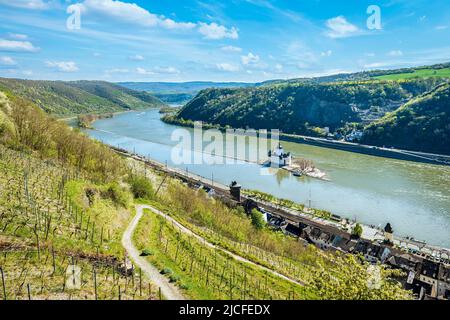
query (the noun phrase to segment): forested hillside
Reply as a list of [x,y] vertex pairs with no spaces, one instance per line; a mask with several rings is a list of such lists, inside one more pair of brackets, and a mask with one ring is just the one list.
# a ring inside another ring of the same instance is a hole
[[348,82],[318,84],[306,83],[298,83],[267,85],[261,87],[241,89],[213,89],[203,90],[192,100],[174,117],[165,117],[169,121],[201,121],[216,125],[240,128],[250,127],[256,129],[265,128],[269,129],[276,128],[286,133],[303,134],[311,134],[313,127],[328,127],[332,130],[339,128],[350,122],[360,122],[366,118],[376,115],[380,117],[389,111],[393,111],[406,101],[433,88],[440,81],[435,79],[415,79],[402,81],[370,81]]
[[450,154],[450,85],[447,83],[439,86],[434,90],[422,96],[412,100],[394,112],[388,114],[380,120],[368,126],[365,130],[363,138],[363,142],[367,144],[393,146],[398,148],[414,150],[435,153]]
[[79,81],[73,82],[51,81],[39,81],[12,79],[0,78],[0,90],[14,95],[23,97],[33,102],[46,112],[59,117],[76,115],[80,114],[118,112],[137,109],[142,109],[152,107],[160,107],[164,105],[160,100],[147,93],[134,91],[111,83],[98,81]]

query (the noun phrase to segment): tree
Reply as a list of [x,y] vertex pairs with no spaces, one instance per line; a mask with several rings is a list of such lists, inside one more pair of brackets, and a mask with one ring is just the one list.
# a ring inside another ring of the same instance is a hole
[[150,181],[146,178],[142,176],[132,175],[129,179],[129,183],[131,187],[131,190],[135,198],[147,199],[151,199],[154,195],[154,190],[152,185]]
[[251,215],[252,224],[258,229],[262,229],[265,227],[266,223],[263,217],[263,214],[256,209],[252,209],[250,216]]
[[360,238],[362,234],[363,230],[360,224],[358,222],[353,229],[352,232],[352,236],[357,237],[355,238]]

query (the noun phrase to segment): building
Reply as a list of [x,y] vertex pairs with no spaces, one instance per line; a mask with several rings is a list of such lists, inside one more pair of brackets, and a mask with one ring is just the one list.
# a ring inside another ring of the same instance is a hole
[[346,141],[357,142],[361,140],[363,136],[363,131],[357,130],[353,130],[351,133],[346,136]]
[[383,264],[390,256],[392,251],[387,247],[383,246],[373,242],[360,239],[355,247],[354,252],[362,254],[367,261],[372,263],[376,263],[380,260]]
[[290,153],[285,153],[285,152],[281,144],[279,144],[278,147],[271,151],[269,151],[268,155],[271,168],[272,167],[276,167],[278,168],[286,166],[290,166],[292,163],[292,157]]

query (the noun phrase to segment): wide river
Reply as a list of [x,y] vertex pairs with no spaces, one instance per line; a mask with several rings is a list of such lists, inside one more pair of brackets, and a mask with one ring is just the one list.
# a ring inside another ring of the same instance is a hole
[[247,189],[255,189],[314,207],[327,210],[344,217],[350,218],[370,225],[383,226],[390,221],[396,234],[413,237],[431,244],[450,248],[450,167],[425,164],[381,158],[295,143],[283,142],[283,147],[295,156],[312,160],[318,168],[326,173],[330,181],[325,181],[304,177],[295,177],[283,170],[279,170],[274,174],[262,174],[261,166],[255,163],[178,165],[173,163],[171,156],[174,148],[180,141],[171,141],[172,133],[179,127],[162,123],[158,110],[148,110],[144,112],[130,112],[117,115],[113,118],[99,120],[94,123],[95,130],[86,130],[90,136],[113,146],[118,146],[172,166],[181,168],[221,183],[228,184],[234,179]]

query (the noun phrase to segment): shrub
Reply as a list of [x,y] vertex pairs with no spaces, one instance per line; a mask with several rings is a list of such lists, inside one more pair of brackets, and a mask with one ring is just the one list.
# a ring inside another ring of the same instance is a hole
[[260,213],[257,209],[253,209],[251,212],[251,216],[252,224],[258,229],[262,229],[265,227],[266,223],[261,212]]
[[152,256],[154,253],[149,249],[145,249],[141,252],[140,256],[145,256],[143,257],[148,256]]
[[363,230],[360,224],[358,222],[353,229],[352,232],[352,236],[354,236],[356,238],[360,238],[362,234]]
[[106,191],[106,196],[112,200],[116,205],[121,206],[125,208],[129,205],[131,199],[130,198],[129,193],[116,182],[112,182],[114,183],[109,184]]
[[129,183],[131,187],[131,190],[135,198],[145,199],[149,200],[153,198],[154,194],[154,190],[152,185],[150,181],[146,178],[142,176],[132,175],[129,179]]
[[181,278],[180,276],[173,274],[172,273],[169,277],[169,281],[172,282],[176,282],[180,280]]
[[182,283],[180,286],[181,289],[185,290],[189,290],[190,288],[190,286],[188,284]]
[[168,274],[169,275],[173,273],[173,271],[169,268],[165,268],[163,269],[162,269],[160,273],[164,275]]

